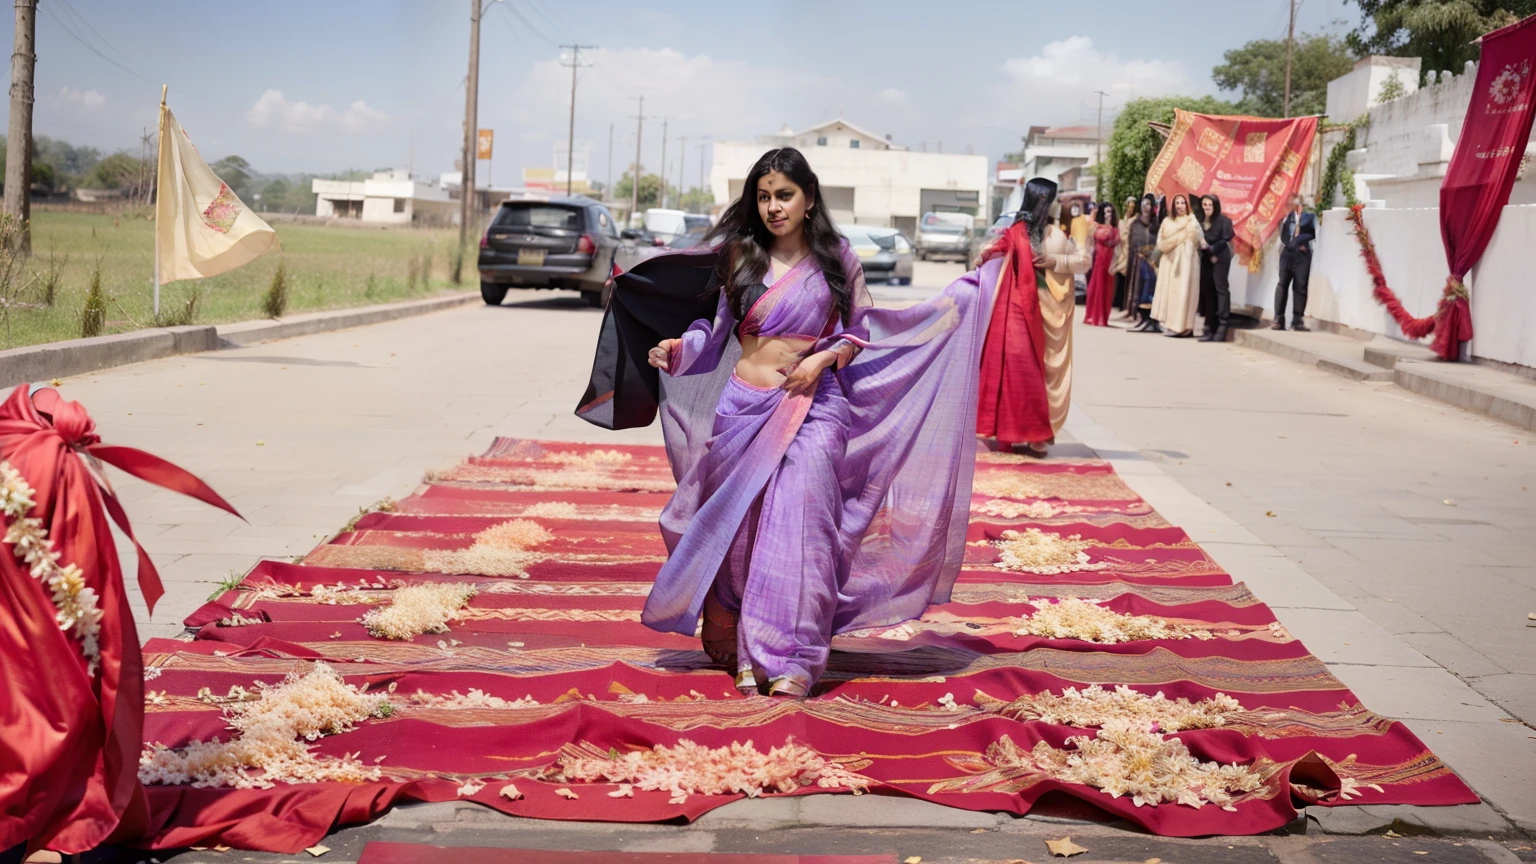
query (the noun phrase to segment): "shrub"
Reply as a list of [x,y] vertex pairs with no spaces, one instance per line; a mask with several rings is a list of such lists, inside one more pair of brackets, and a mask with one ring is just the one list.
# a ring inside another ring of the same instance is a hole
[[269,287],[262,300],[262,308],[265,315],[270,318],[275,319],[281,318],[285,312],[288,304],[289,294],[288,279],[286,273],[286,262],[280,259],[279,265],[273,276]]
[[102,285],[101,261],[98,259],[91,276],[89,290],[80,314],[80,338],[89,338],[101,335],[106,323],[106,297]]

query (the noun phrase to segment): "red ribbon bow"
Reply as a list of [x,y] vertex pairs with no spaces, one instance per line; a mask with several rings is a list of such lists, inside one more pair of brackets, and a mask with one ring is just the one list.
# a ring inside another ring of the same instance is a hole
[[[52,388],[43,388],[31,393],[31,401],[36,410],[69,447],[94,459],[113,466],[139,479],[188,496],[243,518],[235,509],[203,481],[185,470],[156,456],[134,448],[101,444],[92,419],[80,403],[65,400]],[[155,604],[165,593],[162,581],[149,555],[135,536],[125,510],[102,472],[97,471],[98,484],[106,511],[124,534],[133,542],[138,554],[137,579],[148,610],[152,614]]]

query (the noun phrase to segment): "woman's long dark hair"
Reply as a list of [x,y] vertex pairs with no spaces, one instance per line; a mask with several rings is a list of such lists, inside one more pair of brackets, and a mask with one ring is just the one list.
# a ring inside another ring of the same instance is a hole
[[[1118,227],[1120,216],[1118,210],[1112,202],[1108,201],[1102,201],[1098,203],[1095,217],[1095,221],[1099,224],[1107,224],[1112,227]],[[1107,209],[1110,215],[1106,221],[1105,215]]]
[[746,313],[741,300],[747,291],[760,285],[770,266],[769,252],[774,236],[761,219],[757,202],[758,181],[774,171],[782,173],[804,192],[811,207],[802,223],[811,254],[815,256],[831,293],[835,310],[843,324],[848,323],[853,303],[842,261],[842,239],[820,194],[819,180],[802,153],[794,148],[784,147],[766,153],[752,166],[744,182],[742,195],[727,208],[705,242],[720,245],[721,250],[713,280],[727,295],[732,310],[739,321]]

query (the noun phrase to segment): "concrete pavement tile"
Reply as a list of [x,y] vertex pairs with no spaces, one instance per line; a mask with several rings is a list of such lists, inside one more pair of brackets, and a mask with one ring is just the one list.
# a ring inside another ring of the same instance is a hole
[[1391,598],[1368,597],[1355,600],[1354,604],[1359,610],[1394,634],[1426,633],[1443,632],[1443,628],[1416,613],[1406,604],[1397,602]]
[[1201,542],[1202,548],[1237,581],[1245,583],[1256,596],[1272,608],[1322,608],[1349,611],[1355,607],[1307,573],[1294,562],[1271,547]]
[[1339,837],[1327,838],[1307,848],[1309,864],[1406,864],[1425,861],[1446,862],[1450,864],[1489,864],[1489,859],[1480,848],[1469,844],[1457,845],[1453,842],[1425,837],[1406,836],[1401,838],[1353,837]]
[[1277,617],[1313,654],[1327,664],[1348,664],[1378,666],[1431,667],[1435,664],[1405,645],[1385,629],[1360,612],[1328,609],[1282,608],[1275,610]]
[[1441,540],[1430,541],[1380,538],[1334,537],[1328,540],[1329,544],[1365,560],[1396,563],[1410,573],[1437,566],[1477,564],[1497,566],[1502,563],[1499,559],[1482,552],[1476,548]]
[[1508,671],[1495,660],[1472,648],[1455,635],[1444,632],[1404,633],[1402,639],[1430,659],[1459,677],[1465,679],[1488,675],[1494,675]]
[[892,828],[936,827],[943,828],[992,828],[998,826],[998,816],[989,813],[961,810],[916,799],[874,795],[818,794],[802,798],[799,815],[801,824],[869,828],[887,827]]
[[1536,725],[1536,675],[1506,673],[1481,676],[1469,680],[1472,687],[1498,704],[1518,719]]
[[1327,834],[1358,835],[1383,832],[1395,829],[1399,834],[1421,833],[1412,829],[1426,829],[1435,833],[1450,835],[1504,833],[1510,828],[1509,822],[1485,802],[1475,804],[1444,806],[1376,805],[1333,806],[1312,806],[1304,808],[1307,818]]
[[[1419,732],[1428,723],[1452,722],[1481,724],[1491,729],[1498,726],[1513,726],[1499,721],[1508,715],[1455,676],[1440,667],[1416,668],[1397,666],[1370,666],[1335,664],[1328,667],[1368,708],[1385,717],[1412,722],[1410,727]],[[1433,750],[1436,742],[1427,741]]]
[[775,798],[748,798],[739,800],[711,810],[692,823],[705,828],[750,824],[764,827],[798,822],[800,815],[801,797],[779,797]]

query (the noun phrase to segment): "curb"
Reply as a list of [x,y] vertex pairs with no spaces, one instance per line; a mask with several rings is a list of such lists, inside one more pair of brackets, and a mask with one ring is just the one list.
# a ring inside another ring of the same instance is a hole
[[351,328],[444,310],[480,300],[474,292],[460,292],[446,296],[374,306],[297,315],[285,319],[242,322],[222,325],[200,325],[147,329],[121,334],[63,341],[0,351],[0,388],[59,378],[182,354],[196,353],[253,344],[258,342]]
[[297,315],[281,319],[240,322],[217,326],[218,348],[239,347],[257,343],[358,327],[439,311],[480,301],[480,294],[471,292],[460,292],[449,295],[422,300]]
[[1466,369],[1480,369],[1469,364],[1448,364],[1436,362],[1403,360],[1397,363],[1393,370],[1394,382],[1405,390],[1529,431],[1536,431],[1536,385],[1514,375],[1509,382],[1496,382],[1496,386],[1477,387],[1459,380],[1471,374]]

